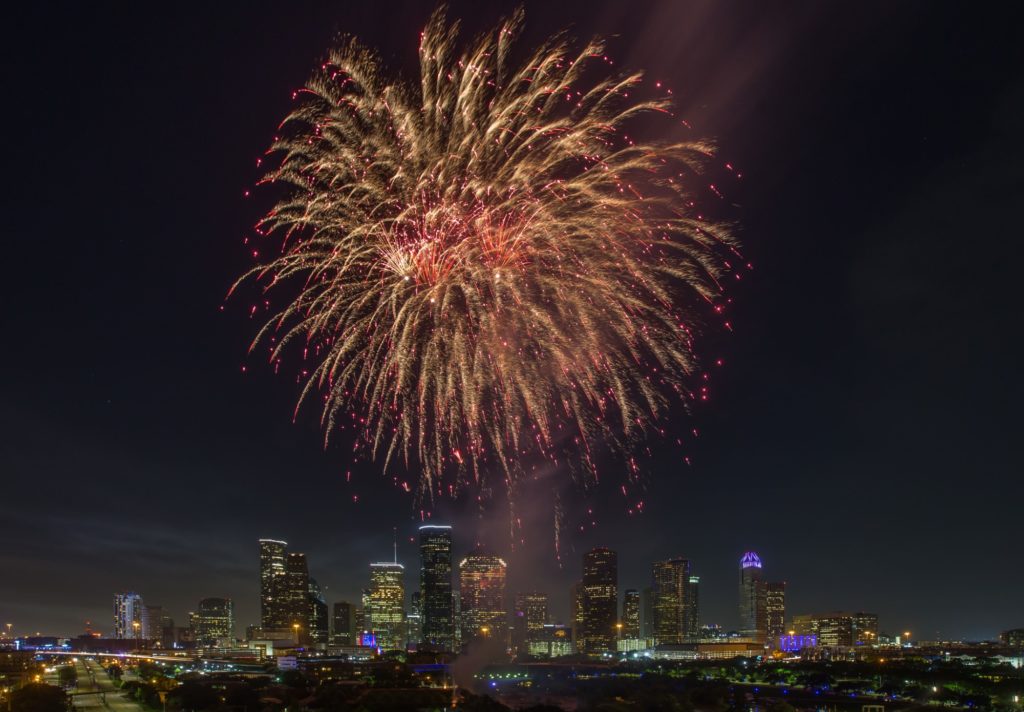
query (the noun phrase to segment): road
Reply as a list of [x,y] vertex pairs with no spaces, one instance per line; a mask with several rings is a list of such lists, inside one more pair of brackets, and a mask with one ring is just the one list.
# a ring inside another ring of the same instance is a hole
[[73,696],[75,710],[83,712],[144,712],[143,706],[135,701],[125,698],[117,689],[104,668],[91,658],[78,658],[74,664],[78,677],[78,684]]

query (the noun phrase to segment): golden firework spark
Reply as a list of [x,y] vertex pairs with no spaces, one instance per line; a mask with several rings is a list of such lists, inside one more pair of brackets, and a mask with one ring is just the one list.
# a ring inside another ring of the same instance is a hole
[[691,184],[714,149],[708,141],[645,141],[626,137],[626,123],[646,113],[671,117],[670,96],[639,100],[641,74],[611,75],[601,40],[592,41],[577,52],[562,35],[549,40],[518,63],[511,54],[524,17],[519,12],[457,54],[458,27],[436,12],[421,36],[419,85],[398,81],[382,69],[378,56],[351,39],[333,51],[297,98],[269,152],[276,159],[264,181],[284,186],[286,195],[258,225],[261,236],[281,241],[281,251],[243,275],[289,297],[269,318],[253,344],[268,343],[272,363],[298,343],[312,363],[299,403],[316,394],[323,399],[323,425],[328,436],[355,412],[373,456],[417,466],[421,494],[435,494],[451,472],[448,489],[497,471],[511,486],[523,455],[556,457],[566,443],[586,463],[592,444],[629,441],[657,421],[671,401],[687,393],[684,382],[696,367],[693,346],[695,304],[716,302],[734,243],[727,227],[697,214]]

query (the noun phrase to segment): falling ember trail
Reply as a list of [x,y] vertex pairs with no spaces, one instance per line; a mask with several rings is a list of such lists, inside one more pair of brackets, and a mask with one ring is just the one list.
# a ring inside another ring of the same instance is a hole
[[[347,426],[359,432],[356,449],[380,460],[390,476],[398,465],[421,472],[416,488],[420,501],[473,484],[512,491],[525,472],[524,459],[574,463],[565,469],[583,486],[597,481],[592,448],[606,445],[626,455],[645,434],[658,431],[670,407],[693,390],[685,385],[697,368],[693,339],[704,316],[715,318],[735,241],[728,227],[697,212],[698,197],[709,185],[700,175],[715,149],[708,141],[645,140],[623,131],[642,114],[673,124],[671,92],[634,74],[614,74],[599,39],[576,49],[561,34],[540,45],[521,65],[511,58],[524,19],[521,10],[459,54],[457,28],[438,10],[420,36],[420,81],[402,82],[383,70],[377,55],[350,38],[332,51],[305,87],[294,93],[294,105],[262,163],[278,201],[254,229],[271,249],[250,250],[256,265],[234,284],[254,279],[270,295],[288,295],[284,304],[252,306],[266,321],[251,348],[266,349],[275,370],[290,352],[302,357],[300,402],[321,399],[325,439]],[[556,512],[556,551],[562,525]]]

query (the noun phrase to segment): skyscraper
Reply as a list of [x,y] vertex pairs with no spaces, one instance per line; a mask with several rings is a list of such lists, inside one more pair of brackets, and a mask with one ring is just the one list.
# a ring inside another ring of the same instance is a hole
[[684,622],[683,637],[688,639],[697,638],[700,636],[699,594],[700,576],[689,575],[684,603]]
[[144,606],[141,595],[133,592],[122,592],[114,595],[114,637],[120,639],[142,639],[143,631]]
[[174,624],[167,611],[161,606],[146,605],[144,609],[144,637],[163,647],[172,647],[175,641]]
[[201,647],[226,647],[234,640],[234,631],[233,604],[230,598],[205,598],[200,601],[192,620],[194,642]]
[[682,557],[660,562],[656,562],[653,566],[654,637],[656,644],[675,644],[683,642],[687,634],[687,596],[690,578],[690,562]]
[[518,593],[515,598],[513,613],[513,646],[518,654],[525,654],[529,652],[531,642],[538,639],[548,621],[548,599],[547,594],[539,592]]
[[452,531],[450,526],[426,525],[420,527],[420,556],[421,560],[420,583],[422,630],[422,640],[425,645],[436,650],[449,651],[454,649],[454,628],[452,582]]
[[766,593],[765,598],[766,632],[767,642],[774,648],[778,648],[781,636],[785,634],[785,604],[786,582],[768,582],[765,586]]
[[570,603],[571,635],[573,642],[577,652],[582,652],[584,648],[583,632],[584,628],[584,620],[583,616],[585,608],[583,597],[583,586],[582,582],[576,582],[571,586],[569,591]]
[[624,592],[621,623],[622,621],[621,638],[631,640],[639,639],[641,637],[640,632],[640,604],[641,600],[639,591],[634,589],[629,589]]
[[420,591],[414,591],[410,598],[410,606],[409,611],[406,616],[406,633],[407,649],[419,650],[422,643],[423,636],[422,623],[422,597]]
[[505,600],[506,563],[499,557],[477,549],[466,556],[459,565],[462,644],[466,645],[474,637],[506,635],[507,619]]
[[289,625],[279,599],[279,590],[285,578],[285,561],[287,542],[269,539],[259,539],[260,553],[260,580],[261,628],[284,628]]
[[279,599],[281,610],[284,615],[285,626],[297,631],[297,640],[311,640],[310,619],[310,580],[306,555],[302,553],[287,553],[285,560],[285,574],[283,580],[283,588],[279,585]]
[[308,589],[309,623],[309,638],[312,643],[322,645],[328,643],[329,630],[328,607],[321,588],[315,578],[309,577]]
[[404,628],[405,610],[404,567],[400,564],[393,562],[370,563],[370,588],[365,598],[365,610],[364,615],[367,626],[374,635],[378,646],[385,650],[400,650],[405,649],[406,632]]
[[878,618],[877,614],[858,612],[853,615],[853,629],[854,645],[873,647],[878,645]]
[[333,645],[340,646],[350,646],[355,644],[354,639],[354,635],[356,627],[355,623],[354,608],[352,604],[348,602],[335,602],[333,605],[333,635],[331,641]]
[[763,578],[762,561],[756,552],[748,551],[741,556],[740,565],[739,588],[739,608],[741,633],[745,635],[761,641],[765,640],[767,633],[766,600],[766,591]]
[[656,598],[653,586],[648,586],[641,590],[640,605],[640,637],[643,639],[654,639],[656,636]]
[[596,547],[584,555],[582,583],[584,652],[599,653],[616,649],[618,603],[617,586],[617,553],[603,547]]

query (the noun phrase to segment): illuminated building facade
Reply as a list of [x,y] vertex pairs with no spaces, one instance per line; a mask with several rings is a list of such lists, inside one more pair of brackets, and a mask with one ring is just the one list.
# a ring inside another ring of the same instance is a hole
[[285,560],[285,574],[283,580],[283,588],[279,585],[278,592],[278,598],[284,618],[285,626],[297,632],[296,637],[298,641],[308,641],[310,637],[310,580],[306,555],[301,553],[287,553]]
[[506,564],[502,559],[478,549],[468,555],[459,565],[461,626],[461,642],[465,647],[473,638],[483,635],[489,636],[504,635],[507,627],[505,600]]
[[832,612],[823,614],[807,614],[794,616],[792,624],[794,635],[815,636],[818,646],[829,648],[847,648],[857,646],[873,646],[877,644],[878,632],[878,618],[876,614],[864,613]]
[[700,598],[699,594],[700,584],[700,576],[690,575],[687,582],[684,600],[684,623],[683,632],[684,638],[689,639],[698,638],[700,633],[700,610],[699,606]]
[[400,650],[405,648],[405,609],[404,568],[401,564],[390,562],[370,564],[370,587],[364,599],[364,616],[367,627],[375,639],[377,646],[385,650]]
[[536,634],[534,638],[529,642],[529,654],[538,657],[554,658],[571,655],[575,652],[571,628],[561,624],[545,624]]
[[571,636],[578,651],[582,650],[583,626],[583,614],[585,606],[583,600],[583,589],[582,582],[576,582],[569,589],[570,604]]
[[778,649],[784,652],[798,652],[802,650],[817,647],[817,637],[813,635],[782,634],[776,641],[773,641],[773,645],[777,645]]
[[310,642],[319,645],[324,645],[328,642],[329,632],[329,618],[328,607],[320,586],[316,580],[310,577],[308,587],[308,604],[309,636]]
[[518,654],[529,653],[531,641],[535,640],[548,622],[548,594],[537,592],[517,593],[513,609],[513,647]]
[[120,639],[143,639],[144,604],[140,595],[133,592],[122,592],[114,595],[114,637]]
[[144,637],[163,647],[173,647],[175,640],[174,621],[162,606],[145,605],[144,610],[144,619],[143,623]]
[[640,638],[645,639],[654,639],[656,630],[655,619],[656,608],[655,601],[655,591],[653,586],[647,586],[641,591],[640,606]]
[[286,628],[288,624],[280,599],[280,595],[285,577],[285,562],[287,542],[270,539],[259,539],[260,557],[260,579],[261,627],[265,629],[278,628]]
[[233,601],[228,598],[205,598],[200,601],[192,618],[193,634],[194,643],[201,647],[229,647],[234,639]]
[[144,605],[142,608],[141,627],[141,636],[143,639],[161,642],[162,638],[161,618],[163,614],[163,609],[159,606]]
[[452,531],[451,526],[426,525],[420,527],[420,582],[422,633],[422,642],[428,647],[435,650],[450,651],[455,649],[452,583]]
[[855,646],[864,646],[873,647],[878,645],[878,615],[871,613],[858,612],[853,614],[853,637]]
[[1014,648],[1024,648],[1024,628],[1006,630],[1000,634],[1000,639],[1007,647]]
[[599,653],[616,650],[618,607],[617,576],[617,553],[603,547],[597,547],[586,553],[583,558],[582,592],[583,652]]
[[641,600],[639,591],[634,589],[629,589],[624,592],[624,596],[621,621],[622,625],[620,638],[630,640],[639,639],[641,634],[640,617]]
[[333,628],[333,632],[331,640],[332,645],[339,646],[350,646],[355,644],[354,639],[356,624],[353,605],[348,602],[335,602],[333,605],[333,617],[332,622]]
[[654,639],[657,645],[674,644],[682,643],[687,638],[688,590],[690,583],[690,561],[680,558],[664,561],[653,564]]
[[765,608],[767,641],[774,647],[786,632],[785,625],[785,612],[786,582],[767,582],[765,586]]
[[420,591],[414,591],[410,598],[410,609],[406,616],[406,635],[407,649],[412,650],[417,650],[421,646],[423,634],[422,625],[422,597]]
[[766,590],[763,578],[763,567],[761,559],[756,552],[748,551],[742,555],[740,562],[739,595],[740,633],[755,640],[764,641],[767,635],[766,597]]

